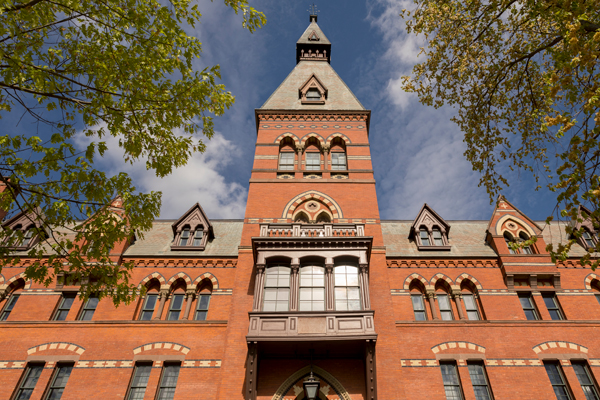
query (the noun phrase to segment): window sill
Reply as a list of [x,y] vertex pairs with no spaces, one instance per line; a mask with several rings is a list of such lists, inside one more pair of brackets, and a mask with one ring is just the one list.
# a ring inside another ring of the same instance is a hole
[[171,246],[171,251],[203,251],[205,248],[205,246],[203,245],[201,246]]
[[325,103],[326,102],[322,100],[316,101],[312,101],[305,100],[301,101],[302,104],[311,105],[324,105]]
[[446,246],[427,246],[417,245],[418,250],[421,251],[449,251],[451,250],[451,246],[450,245]]

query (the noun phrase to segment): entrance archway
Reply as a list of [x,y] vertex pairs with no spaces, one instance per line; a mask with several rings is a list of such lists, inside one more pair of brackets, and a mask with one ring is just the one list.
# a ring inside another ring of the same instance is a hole
[[[336,378],[320,367],[313,365],[313,373],[317,379],[321,381],[321,385],[319,393],[319,400],[325,400],[339,399],[344,400],[352,400],[350,396],[346,390]],[[310,366],[305,366],[293,374],[281,384],[273,396],[271,400],[285,400],[289,399],[300,400],[304,400],[304,392],[302,384],[304,380],[310,373]]]

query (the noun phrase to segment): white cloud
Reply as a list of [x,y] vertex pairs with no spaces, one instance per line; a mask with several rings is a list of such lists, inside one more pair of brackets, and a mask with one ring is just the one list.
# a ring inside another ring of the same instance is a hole
[[[158,178],[153,171],[147,171],[144,160],[133,164],[127,163],[123,160],[123,152],[118,146],[118,140],[111,136],[104,138],[109,149],[102,158],[97,158],[96,165],[109,175],[124,172],[129,174],[138,190],[144,192],[159,191],[163,193],[162,199],[161,218],[177,218],[195,203],[199,202],[210,218],[243,218],[248,190],[237,183],[228,181],[220,172],[240,155],[240,149],[217,132],[210,141],[205,141],[207,145],[206,151],[202,154],[198,153],[193,155],[185,166],[177,169],[170,175],[164,178]],[[76,136],[75,142],[78,147],[82,148],[90,143],[90,139],[80,134]]]
[[402,76],[410,74],[413,66],[424,59],[424,55],[418,55],[423,44],[422,39],[406,33],[404,21],[399,15],[403,8],[414,8],[414,3],[407,1],[377,0],[371,3],[374,7],[368,18],[372,26],[378,30],[384,39],[384,56],[379,58],[375,68],[380,77],[385,77],[383,101],[379,103],[378,120],[373,121],[371,130],[376,132],[373,140],[382,144],[374,146],[374,162],[377,175],[382,219],[413,219],[423,203],[428,203],[446,219],[487,219],[491,210],[487,195],[483,189],[477,187],[479,178],[463,155],[466,147],[463,141],[463,134],[451,120],[454,110],[448,107],[437,109],[421,105],[416,95],[402,90]]

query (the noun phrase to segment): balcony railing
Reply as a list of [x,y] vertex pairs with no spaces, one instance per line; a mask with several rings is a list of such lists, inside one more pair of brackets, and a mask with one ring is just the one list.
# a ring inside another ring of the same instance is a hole
[[260,237],[360,237],[365,236],[364,224],[333,224],[329,223],[317,224],[284,224],[275,223],[271,224],[260,224]]
[[376,338],[373,319],[374,311],[365,311],[343,312],[327,311],[329,312],[293,312],[283,313],[249,312],[250,322],[247,340],[312,340],[316,339],[323,340],[332,340],[346,338],[350,339],[369,338]]

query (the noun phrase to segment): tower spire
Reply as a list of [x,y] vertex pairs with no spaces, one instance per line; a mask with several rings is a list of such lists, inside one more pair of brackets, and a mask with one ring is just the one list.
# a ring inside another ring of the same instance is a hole
[[310,22],[317,22],[317,17],[318,17],[317,13],[320,12],[317,8],[316,4],[315,3],[311,3],[313,4],[309,5],[309,9],[306,11],[309,11],[310,15]]
[[301,61],[325,61],[330,62],[331,44],[317,23],[317,14],[319,11],[314,3],[309,7],[310,17],[310,24],[297,42],[296,46],[297,60],[297,64]]

